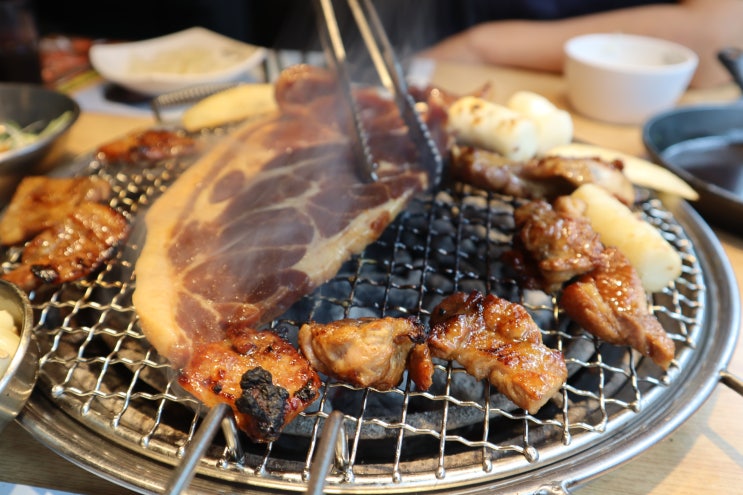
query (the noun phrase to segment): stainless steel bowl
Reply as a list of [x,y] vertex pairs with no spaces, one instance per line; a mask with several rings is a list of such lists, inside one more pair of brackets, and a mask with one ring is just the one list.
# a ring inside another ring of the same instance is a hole
[[45,158],[53,150],[77,119],[80,113],[79,105],[72,99],[66,95],[53,90],[47,89],[40,85],[28,84],[2,83],[0,87],[0,122],[12,121],[23,127],[33,124],[41,130],[54,119],[69,111],[72,117],[53,132],[28,145],[9,151],[0,153],[0,173],[4,174],[8,173],[29,172]]
[[8,311],[12,317],[20,334],[20,343],[14,354],[6,371],[0,378],[0,431],[17,416],[29,397],[34,387],[38,372],[38,346],[33,334],[33,312],[26,294],[14,285],[0,279],[0,310]]

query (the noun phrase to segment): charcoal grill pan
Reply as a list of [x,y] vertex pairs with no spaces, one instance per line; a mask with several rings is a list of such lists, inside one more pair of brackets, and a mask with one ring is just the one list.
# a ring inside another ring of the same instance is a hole
[[[448,489],[447,493],[473,494],[486,493],[561,493],[629,460],[673,431],[701,406],[724,376],[738,336],[740,320],[737,286],[725,254],[711,230],[685,202],[671,205],[671,211],[696,249],[708,292],[705,298],[707,305],[704,337],[694,350],[693,361],[684,366],[682,376],[672,382],[673,390],[667,391],[675,400],[662,403],[650,403],[622,430],[601,436],[570,457],[542,467],[537,471],[529,471],[482,483],[465,484]],[[108,480],[140,493],[161,493],[172,472],[172,464],[142,456],[86,427],[60,410],[52,399],[37,389],[18,419],[21,425],[48,447],[72,462]],[[275,491],[269,487],[252,489],[244,485],[197,475],[189,489],[191,493],[270,493]],[[438,486],[435,479],[428,489],[415,491],[435,492]],[[413,490],[403,484],[401,492]],[[348,493],[357,493],[351,485]]]

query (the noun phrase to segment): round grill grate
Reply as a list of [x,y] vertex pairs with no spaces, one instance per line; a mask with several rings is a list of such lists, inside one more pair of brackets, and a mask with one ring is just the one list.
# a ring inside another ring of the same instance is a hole
[[[715,310],[730,299],[730,275],[717,262],[709,234],[687,210],[680,210],[686,226],[655,198],[642,202],[642,212],[664,235],[683,257],[683,274],[673,285],[651,297],[651,307],[677,344],[676,362],[667,373],[629,349],[600,342],[563,318],[550,295],[522,289],[499,259],[511,247],[513,199],[457,184],[431,195],[417,198],[374,245],[347,262],[334,278],[297,303],[270,327],[293,340],[299,325],[308,320],[326,321],[343,317],[415,315],[426,323],[431,308],[452,291],[480,290],[523,303],[541,327],[546,344],[564,351],[570,376],[560,395],[533,416],[515,407],[486,383],[478,382],[453,363],[437,362],[434,388],[424,393],[413,390],[407,379],[394,391],[357,390],[341,383],[325,382],[320,400],[291,424],[279,440],[266,446],[243,441],[244,459],[232,459],[224,438],[217,437],[201,461],[192,491],[210,493],[229,488],[243,491],[304,490],[324,420],[333,408],[344,412],[349,461],[331,472],[326,485],[327,492],[368,493],[463,489],[470,493],[529,480],[534,487],[534,473],[551,473],[624,434],[667,414],[680,418],[687,413],[665,412],[662,406],[696,375],[699,361],[728,353],[737,327]],[[63,174],[96,174],[110,181],[116,194],[111,204],[129,215],[136,226],[130,239],[111,262],[91,278],[33,294],[37,336],[42,347],[40,380],[22,422],[45,443],[93,471],[140,492],[160,492],[198,427],[204,412],[198,402],[179,391],[169,367],[148,345],[139,328],[131,297],[136,281],[133,268],[144,234],[139,218],[148,205],[189,165],[188,160],[172,160],[150,168],[109,168],[92,159],[80,159]],[[2,268],[9,269],[20,257],[17,248],[6,251]],[[717,348],[707,349],[713,332],[719,332]],[[101,455],[90,459],[82,453],[93,446]],[[617,463],[625,456],[614,454]]]

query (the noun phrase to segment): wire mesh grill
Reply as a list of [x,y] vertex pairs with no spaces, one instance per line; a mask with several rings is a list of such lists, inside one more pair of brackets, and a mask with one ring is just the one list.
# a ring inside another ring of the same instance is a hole
[[[524,304],[542,330],[545,343],[564,352],[570,377],[558,396],[533,415],[520,410],[484,382],[476,381],[454,363],[437,362],[433,387],[427,392],[415,391],[407,378],[393,391],[359,390],[341,383],[324,381],[321,398],[289,426],[278,442],[263,446],[244,441],[245,458],[233,460],[223,438],[218,436],[198,468],[199,475],[255,488],[303,490],[324,419],[332,408],[344,411],[350,458],[334,470],[327,482],[327,490],[357,492],[405,491],[462,486],[505,478],[566,459],[628,423],[648,404],[662,399],[670,383],[677,379],[695,352],[695,344],[703,335],[705,284],[694,247],[672,215],[655,199],[644,200],[641,211],[683,256],[683,274],[672,286],[651,297],[651,307],[677,344],[676,362],[667,373],[629,349],[603,343],[576,327],[559,312],[551,295],[522,288],[500,259],[511,247],[516,200],[456,183],[431,195],[416,198],[375,244],[344,264],[337,276],[297,303],[269,326],[293,340],[300,324],[308,320],[325,321],[344,317],[413,315],[425,322],[439,300],[455,291],[481,290]],[[179,390],[168,364],[149,347],[138,326],[131,298],[136,282],[133,267],[144,236],[140,214],[191,162],[186,159],[170,160],[148,168],[115,168],[87,158],[76,165],[75,174],[96,174],[111,182],[115,194],[110,204],[126,213],[136,226],[128,242],[108,264],[90,278],[31,295],[37,320],[35,332],[42,347],[38,388],[61,410],[79,423],[138,456],[176,465],[199,425],[203,412],[199,403]],[[19,249],[5,251],[3,269],[8,270],[19,260]]]

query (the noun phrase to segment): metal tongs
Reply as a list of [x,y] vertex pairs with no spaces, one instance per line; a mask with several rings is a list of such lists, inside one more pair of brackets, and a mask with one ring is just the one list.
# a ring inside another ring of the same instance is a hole
[[[382,85],[390,94],[394,100],[407,127],[409,135],[417,149],[422,167],[428,172],[431,186],[435,187],[441,178],[443,167],[443,160],[427,126],[415,108],[415,102],[410,94],[400,65],[375,8],[370,0],[345,0],[354,18]],[[351,137],[353,149],[359,165],[359,173],[363,180],[377,181],[377,166],[369,148],[368,140],[353,93],[351,80],[346,53],[333,7],[332,0],[313,0],[318,22],[318,28],[322,45],[330,66],[336,72],[340,89],[354,129]]]

